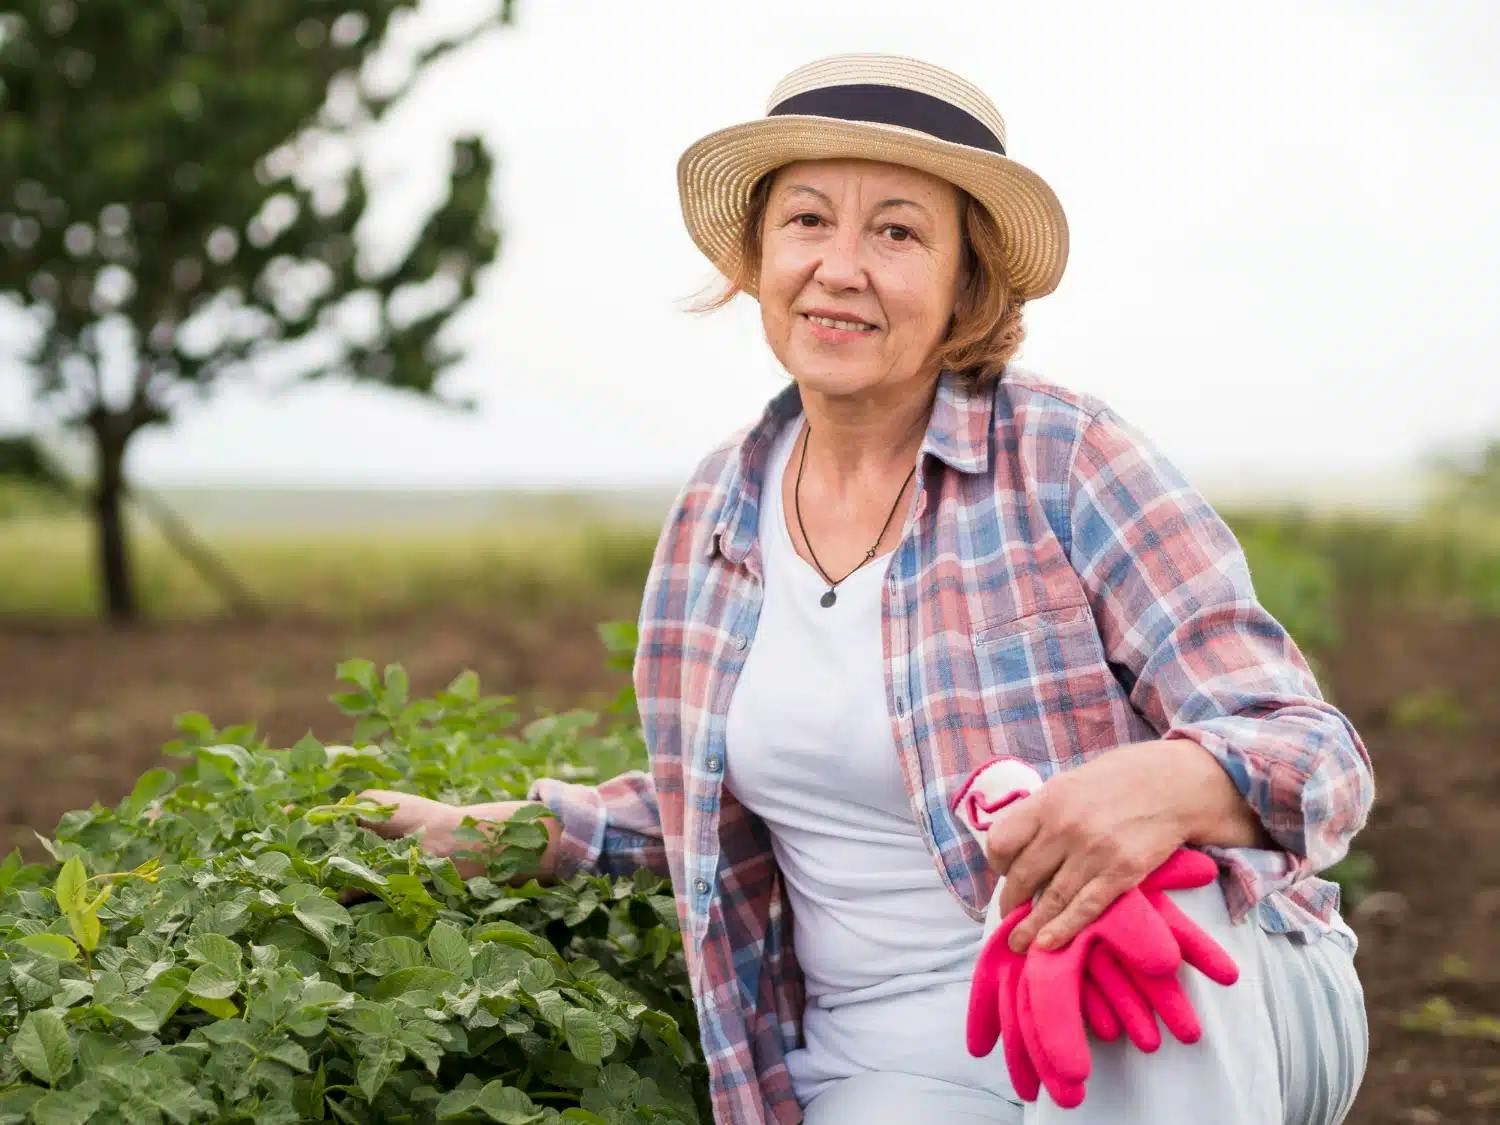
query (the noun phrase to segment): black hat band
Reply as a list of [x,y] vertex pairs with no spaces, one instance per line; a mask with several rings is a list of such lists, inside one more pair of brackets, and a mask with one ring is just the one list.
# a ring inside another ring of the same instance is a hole
[[773,107],[766,116],[797,114],[822,116],[852,121],[877,122],[921,131],[941,140],[977,148],[1004,155],[1004,146],[991,130],[967,111],[939,97],[906,88],[871,83],[821,87],[793,95]]

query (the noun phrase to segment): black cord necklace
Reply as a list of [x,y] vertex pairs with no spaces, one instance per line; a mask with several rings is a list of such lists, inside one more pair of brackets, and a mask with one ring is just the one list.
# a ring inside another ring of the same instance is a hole
[[799,528],[815,564],[825,580],[830,581],[830,589],[820,597],[820,605],[826,608],[836,604],[835,587],[875,556],[876,550],[887,529],[902,495],[915,472],[915,464],[904,482],[874,544],[867,552],[865,558],[840,580],[833,581],[818,561],[803,526],[800,510],[800,485],[811,430],[808,424],[799,463],[799,467],[794,489],[794,502]]

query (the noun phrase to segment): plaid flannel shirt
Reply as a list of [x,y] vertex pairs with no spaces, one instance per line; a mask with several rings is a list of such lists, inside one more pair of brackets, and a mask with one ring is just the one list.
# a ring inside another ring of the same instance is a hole
[[[995,755],[1021,756],[1049,777],[1119,745],[1158,738],[1193,740],[1214,756],[1262,820],[1279,849],[1204,848],[1221,862],[1230,917],[1311,939],[1331,932],[1338,886],[1315,875],[1344,856],[1374,797],[1369,753],[1349,720],[1323,698],[1303,655],[1286,630],[1258,603],[1241,546],[1218,514],[1153,444],[1096,396],[1067,390],[1010,364],[994,389],[970,396],[952,371],[941,374],[918,462],[917,486],[883,591],[882,624],[888,712],[915,821],[922,828],[937,874],[978,925],[997,882],[977,842],[948,811],[953,791],[977,764]],[[783,1056],[802,1042],[803,981],[791,940],[791,912],[766,826],[723,785],[728,704],[755,633],[763,596],[758,527],[761,487],[774,434],[800,410],[800,389],[793,382],[773,396],[759,421],[737,431],[708,454],[675,500],[660,534],[644,592],[633,678],[651,766],[592,786],[544,778],[531,789],[562,821],[558,871],[624,872],[646,865],[672,878],[718,1123],[800,1122]]]

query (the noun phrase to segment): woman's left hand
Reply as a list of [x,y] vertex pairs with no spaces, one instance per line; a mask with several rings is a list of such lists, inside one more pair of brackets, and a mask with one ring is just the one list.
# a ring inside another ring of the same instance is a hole
[[1228,785],[1227,775],[1202,747],[1184,740],[1156,741],[1122,745],[1048,781],[1032,795],[1007,807],[996,819],[985,838],[989,866],[1006,876],[1000,903],[1002,917],[1042,889],[1029,917],[1011,933],[1011,948],[1021,953],[1035,937],[1040,948],[1059,948],[1189,840],[1195,801],[1204,797],[1205,765]]

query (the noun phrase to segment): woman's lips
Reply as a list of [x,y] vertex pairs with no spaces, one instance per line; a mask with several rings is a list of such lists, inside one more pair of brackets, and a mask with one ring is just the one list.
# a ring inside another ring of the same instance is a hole
[[849,330],[834,328],[820,323],[812,319],[806,314],[801,314],[801,318],[807,326],[815,338],[829,343],[839,343],[868,337],[872,337],[878,333],[879,329],[874,327],[864,330]]

